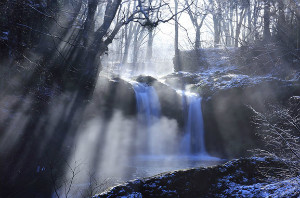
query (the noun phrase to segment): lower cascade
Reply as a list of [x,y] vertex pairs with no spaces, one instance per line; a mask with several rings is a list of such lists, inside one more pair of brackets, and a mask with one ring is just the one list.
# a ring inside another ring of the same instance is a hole
[[189,94],[185,94],[186,98],[187,106],[187,117],[186,121],[185,132],[182,143],[182,151],[186,154],[191,154],[208,155],[205,146],[204,125],[201,106],[202,98],[195,95]]

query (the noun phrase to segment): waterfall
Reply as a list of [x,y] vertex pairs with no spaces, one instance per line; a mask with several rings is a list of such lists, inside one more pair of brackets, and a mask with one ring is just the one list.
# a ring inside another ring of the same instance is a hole
[[185,134],[183,138],[182,145],[182,151],[187,154],[194,154],[207,155],[206,149],[205,146],[204,125],[201,104],[202,98],[195,95],[188,94],[184,93],[187,98],[187,116],[185,130]]
[[153,133],[151,130],[151,128],[158,120],[160,116],[160,110],[161,112],[160,103],[158,97],[155,90],[152,86],[149,86],[146,84],[134,82],[133,84],[133,88],[135,92],[136,98],[137,107],[138,119],[138,123],[141,129],[143,134],[137,134],[143,137],[142,143],[142,146],[146,146],[146,153],[149,154],[154,154],[155,152],[155,138]]
[[143,123],[149,126],[153,124],[156,119],[160,117],[160,105],[158,97],[155,90],[152,86],[148,86],[147,84],[138,83],[134,83],[133,86],[136,95],[136,99],[138,115],[138,119]]
[[[164,154],[166,149],[162,149],[162,144],[166,148],[172,141],[167,142],[168,137],[166,137],[165,131],[161,131],[159,123],[161,109],[158,97],[154,88],[146,84],[134,82],[132,84],[136,95],[137,113],[138,129],[137,140],[139,143],[138,149],[144,154],[149,155]],[[204,127],[201,104],[202,98],[195,94],[186,93],[181,92],[186,101],[185,116],[185,132],[183,137],[179,146],[180,151],[185,154],[191,155],[208,156],[205,146],[205,142]],[[177,146],[178,149],[178,143]]]

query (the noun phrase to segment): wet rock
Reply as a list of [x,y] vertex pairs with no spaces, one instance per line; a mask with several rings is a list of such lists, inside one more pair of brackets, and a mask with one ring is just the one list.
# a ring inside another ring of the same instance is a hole
[[[93,98],[94,104],[91,104],[88,111],[93,111],[95,115],[100,111],[105,113],[109,118],[113,111],[117,109],[122,111],[124,115],[134,116],[136,113],[136,101],[135,94],[134,90],[132,86],[129,82],[118,77],[109,77],[101,76],[96,87],[95,92]],[[135,80],[139,82],[147,84],[154,87],[157,93],[160,103],[162,116],[165,116],[171,119],[175,119],[180,127],[183,127],[183,120],[182,99],[180,95],[172,88],[158,81],[154,78],[150,76],[138,76]]]
[[[94,198],[127,197],[183,197],[190,198],[199,197],[227,197],[233,195],[233,197],[249,197],[251,195],[258,195],[257,197],[267,197],[262,195],[268,195],[272,193],[272,188],[272,184],[284,190],[289,190],[290,194],[300,195],[299,193],[300,187],[295,184],[299,184],[300,179],[299,178],[289,181],[280,182],[280,181],[271,180],[265,177],[264,173],[260,171],[260,167],[267,167],[275,169],[285,167],[285,164],[279,160],[268,158],[244,158],[227,162],[226,164],[205,168],[197,168],[185,170],[181,170],[162,174],[153,177],[135,180],[129,182],[112,188],[105,192],[99,195],[95,195]],[[248,194],[243,194],[244,189],[248,189]],[[291,181],[293,184],[284,186],[279,184],[290,184]],[[274,171],[273,175],[275,176],[279,172]]]
[[101,111],[109,116],[115,109],[121,110],[124,114],[129,115],[135,115],[136,111],[136,106],[135,93],[131,84],[123,79],[116,77],[110,77],[101,76],[98,81],[93,97],[94,104],[90,105],[90,108]]
[[150,76],[145,76],[141,75],[135,78],[135,79],[137,82],[144,83],[151,86],[155,81],[157,81],[154,77]]
[[177,93],[175,89],[170,86],[167,85],[162,83],[156,79],[150,76],[140,76],[135,79],[139,82],[148,84],[149,86],[153,86],[155,89],[159,99],[161,107],[161,111],[162,115],[172,119],[175,119],[179,125],[179,126],[183,127],[183,120],[184,122],[183,116],[183,112],[182,97]]
[[183,127],[184,123],[183,112],[182,97],[172,88],[162,83],[157,81],[152,85],[155,89],[158,95],[161,104],[161,108],[162,114],[163,115],[169,118],[174,119],[176,120],[180,127]]

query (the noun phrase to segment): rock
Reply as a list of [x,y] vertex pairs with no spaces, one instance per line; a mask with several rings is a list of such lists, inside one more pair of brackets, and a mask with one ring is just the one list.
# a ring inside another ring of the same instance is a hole
[[145,76],[141,75],[139,76],[135,79],[137,82],[144,83],[148,85],[152,85],[155,81],[157,81],[154,77],[150,76]]
[[167,84],[175,88],[176,89],[180,89],[181,91],[184,87],[185,89],[185,85],[193,84],[197,84],[199,81],[199,77],[197,74],[186,72],[177,72],[168,75],[162,78],[166,84]]
[[183,128],[183,123],[184,121],[183,116],[183,112],[182,97],[177,93],[175,89],[167,85],[160,82],[156,79],[150,76],[142,76],[142,75],[136,78],[137,82],[145,83],[150,86],[153,86],[155,89],[159,99],[161,107],[161,111],[162,115],[167,117],[171,119],[175,119],[181,128],[182,126]]
[[[116,186],[101,194],[93,196],[96,198],[127,197],[164,197],[162,198],[171,197],[169,198],[180,197],[190,198],[199,197],[233,197],[248,197],[252,193],[255,195],[266,195],[274,193],[272,185],[274,185],[285,190],[289,190],[290,194],[300,195],[299,178],[294,179],[290,189],[285,188],[289,185],[282,186],[276,181],[267,179],[260,170],[260,167],[265,167],[272,168],[274,177],[279,173],[274,170],[285,167],[285,163],[279,160],[268,158],[241,158],[243,159],[233,160],[225,164],[206,168],[197,168],[185,170],[181,170],[162,174],[148,178],[134,180],[124,184]],[[247,187],[249,194],[242,194]],[[280,184],[289,184],[288,179]],[[267,197],[265,196],[256,196],[259,197]],[[262,186],[266,188],[258,188]]]
[[160,101],[162,115],[172,119],[175,119],[180,127],[183,127],[184,123],[183,112],[183,107],[182,100],[183,102],[182,96],[181,96],[172,88],[158,81],[152,84],[156,91]]
[[116,109],[120,110],[126,115],[136,115],[136,104],[135,93],[131,84],[123,79],[116,77],[109,78],[107,77],[101,76],[98,81],[93,97],[94,104],[89,107],[95,111],[98,110],[105,114],[109,115]]
[[[250,110],[249,105],[259,112],[267,112],[268,110],[267,104],[285,104],[291,96],[300,94],[300,85],[297,83],[292,83],[288,81],[284,81],[277,79],[270,80],[266,78],[266,80],[244,86],[235,87],[218,91],[211,95],[208,100],[204,100],[202,106],[206,134],[207,150],[213,153],[218,153],[223,152],[227,158],[233,158],[243,156],[247,156],[249,150],[256,148],[263,148],[264,144],[260,138],[256,134],[256,129],[253,120],[254,113]],[[218,139],[217,141],[222,145],[216,144],[216,136]]]
[[232,65],[227,67],[213,67],[197,73],[182,72],[178,72],[168,75],[163,78],[164,82],[175,88],[180,89],[184,88],[191,92],[197,93],[203,97],[202,108],[204,122],[207,151],[214,156],[229,158],[234,158],[244,156],[248,156],[250,150],[265,145],[256,134],[256,129],[253,123],[253,113],[250,109],[249,106],[260,112],[267,112],[267,104],[277,104],[275,103],[285,104],[289,101],[297,101],[297,97],[289,99],[292,96],[300,95],[300,84],[296,75],[288,80],[270,75],[262,76],[253,76],[242,74],[240,70]]
[[293,96],[289,98],[289,102],[292,104],[299,104],[300,102],[300,96]]
[[[120,110],[126,115],[133,116],[136,114],[136,101],[134,89],[130,83],[118,77],[109,77],[101,76],[99,80],[94,93],[93,98],[94,103],[89,106],[89,112],[94,112],[93,115],[95,115],[100,112],[104,113],[109,117],[115,109]],[[154,87],[157,93],[160,102],[161,108],[161,114],[171,119],[175,119],[180,127],[183,127],[182,99],[180,95],[172,88],[158,81],[154,78],[149,76],[140,76],[135,79],[139,82],[144,83]]]

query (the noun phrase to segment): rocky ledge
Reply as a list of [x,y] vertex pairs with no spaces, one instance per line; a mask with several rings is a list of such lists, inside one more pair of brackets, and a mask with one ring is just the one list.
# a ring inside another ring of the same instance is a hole
[[[148,197],[173,197],[171,198],[179,197],[190,198],[201,197],[300,197],[300,180],[299,176],[284,180],[280,180],[278,171],[286,166],[282,161],[269,158],[240,158],[242,159],[233,160],[221,165],[205,168],[197,168],[185,170],[181,170],[162,174],[148,178],[134,180],[124,184],[116,186],[101,194],[95,196],[92,198],[133,197],[137,198]],[[268,175],[272,177],[266,177],[265,173],[262,170],[262,168],[269,170]]]

